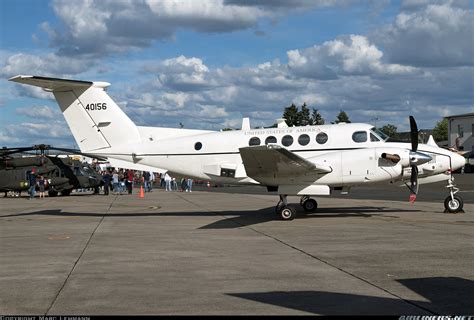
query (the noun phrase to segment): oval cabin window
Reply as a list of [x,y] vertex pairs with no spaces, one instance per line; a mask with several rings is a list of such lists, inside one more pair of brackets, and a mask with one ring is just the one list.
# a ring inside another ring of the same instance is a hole
[[303,135],[300,135],[298,139],[298,143],[303,146],[307,145],[310,141],[310,137],[306,134],[301,134]]
[[200,142],[196,142],[194,147],[196,151],[197,150],[201,150],[202,146],[202,143]]
[[293,137],[289,135],[285,135],[282,139],[282,144],[287,147],[292,145],[293,143]]
[[265,144],[276,143],[277,143],[277,141],[276,137],[272,136],[270,136],[265,139]]
[[328,140],[328,135],[326,133],[322,132],[320,133],[318,133],[316,137],[316,140],[318,144],[325,144]]
[[259,138],[257,137],[252,137],[249,141],[249,146],[260,145],[261,142]]

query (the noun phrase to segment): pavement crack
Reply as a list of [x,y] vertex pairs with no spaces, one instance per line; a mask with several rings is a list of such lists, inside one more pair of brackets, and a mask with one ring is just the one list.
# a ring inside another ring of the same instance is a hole
[[62,285],[55,296],[52,302],[46,311],[44,315],[48,315],[65,287],[76,267],[78,263],[82,257],[83,256],[96,232],[108,213],[109,213],[115,201],[116,201],[118,197],[116,194],[115,196],[107,209],[90,235],[83,249],[78,257],[74,263],[73,266],[67,276]]

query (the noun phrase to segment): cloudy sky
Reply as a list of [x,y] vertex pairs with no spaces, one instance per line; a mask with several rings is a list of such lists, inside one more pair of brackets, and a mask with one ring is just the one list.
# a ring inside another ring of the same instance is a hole
[[270,126],[281,116],[284,108],[292,103],[300,105],[304,102],[320,111],[327,122],[333,121],[340,110],[346,111],[353,122],[376,123],[378,127],[391,122],[402,130],[408,129],[408,116],[414,114],[421,128],[431,128],[444,116],[474,111],[474,0],[410,0],[400,1],[378,0],[257,0],[253,1],[233,0],[1,0],[0,5],[0,121],[0,146],[16,146],[42,143],[72,147],[76,144],[51,94],[7,81],[10,76],[25,74],[110,82],[109,94],[138,125],[179,127],[217,130],[227,127],[239,128],[242,117],[251,117],[251,126]]

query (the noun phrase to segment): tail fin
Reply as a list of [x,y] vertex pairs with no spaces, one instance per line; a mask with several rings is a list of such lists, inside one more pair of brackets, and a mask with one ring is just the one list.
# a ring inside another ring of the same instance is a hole
[[11,81],[40,87],[45,90],[53,93],[79,147],[82,152],[91,152],[128,144],[140,141],[140,135],[138,129],[128,116],[124,113],[110,97],[105,90],[110,84],[106,82],[93,82],[41,77],[37,76],[26,76],[21,75],[8,79]]

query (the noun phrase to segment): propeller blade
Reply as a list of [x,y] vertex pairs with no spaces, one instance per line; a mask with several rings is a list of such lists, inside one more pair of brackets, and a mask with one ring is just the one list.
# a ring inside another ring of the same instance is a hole
[[418,129],[417,124],[413,116],[411,116],[409,117],[410,121],[410,138],[412,147],[412,151],[416,152],[418,147]]
[[414,202],[418,193],[418,167],[415,165],[411,166],[411,170],[412,168],[410,180],[411,183],[409,188],[411,193],[410,196],[410,202]]

